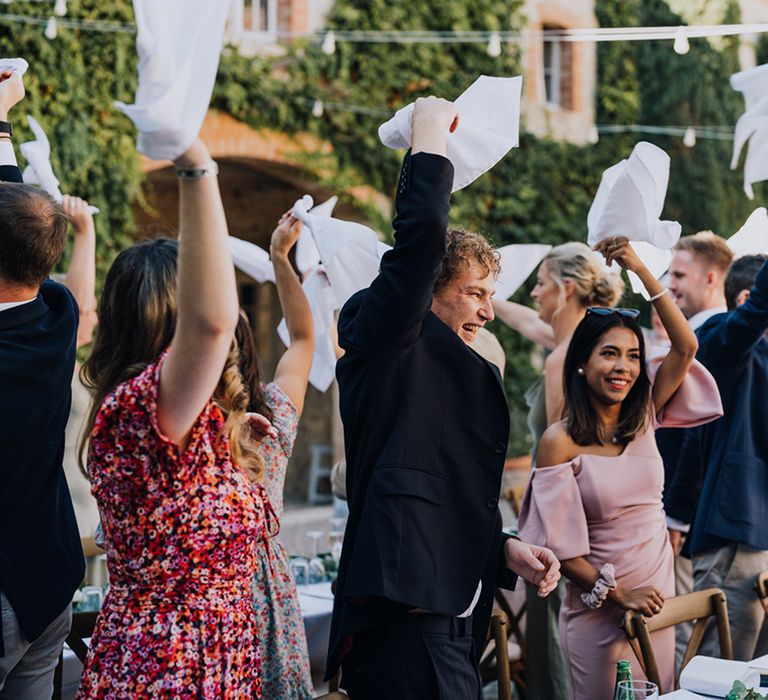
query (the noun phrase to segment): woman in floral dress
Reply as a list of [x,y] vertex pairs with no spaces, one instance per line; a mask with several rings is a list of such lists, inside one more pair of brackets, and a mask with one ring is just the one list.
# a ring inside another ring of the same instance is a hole
[[[291,344],[278,362],[273,383],[261,384],[252,331],[243,313],[235,333],[241,352],[241,371],[249,387],[251,398],[250,410],[265,416],[271,421],[276,434],[267,435],[261,443],[261,454],[264,464],[261,482],[267,491],[277,519],[282,517],[284,487],[287,463],[295,440],[299,417],[302,411],[313,354],[313,327],[310,307],[287,255],[300,233],[300,223],[286,214],[281,219],[272,237],[270,252],[275,272],[276,286],[290,336]],[[312,697],[312,684],[305,632],[295,585],[286,551],[276,537],[277,527],[269,527],[268,547],[258,547],[252,595],[257,616],[258,643],[261,654],[263,697],[284,700],[302,700]]]
[[249,481],[244,470],[257,464],[257,453],[246,412],[249,397],[238,368],[238,356],[232,342],[237,320],[237,292],[231,259],[227,251],[227,228],[213,162],[199,139],[176,163],[180,179],[179,243],[163,238],[138,244],[120,254],[108,274],[99,308],[100,326],[83,374],[95,397],[88,425],[91,438],[86,467],[103,525],[111,584],[93,636],[80,687],[78,698],[157,698],[192,699],[257,698],[261,696],[260,665],[250,585],[257,562],[257,549],[265,543],[265,500]]

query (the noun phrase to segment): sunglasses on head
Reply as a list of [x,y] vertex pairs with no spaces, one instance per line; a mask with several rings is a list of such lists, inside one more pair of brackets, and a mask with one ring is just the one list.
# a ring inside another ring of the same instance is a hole
[[640,312],[638,309],[630,308],[609,307],[595,306],[591,306],[587,308],[587,313],[602,316],[607,316],[615,313],[626,318],[635,319],[639,316]]

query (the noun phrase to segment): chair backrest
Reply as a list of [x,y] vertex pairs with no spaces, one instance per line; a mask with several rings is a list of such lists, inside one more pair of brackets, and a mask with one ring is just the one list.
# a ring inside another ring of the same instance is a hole
[[768,571],[765,571],[758,575],[755,587],[759,598],[768,615]]
[[93,634],[98,616],[99,612],[78,612],[73,614],[72,619],[72,625],[68,636],[66,640],[67,644],[80,661],[84,663],[88,652],[88,646],[84,640],[90,638]]
[[519,485],[517,486],[510,487],[505,490],[503,495],[509,502],[516,517],[519,517],[522,503],[525,494],[526,486],[524,485]]
[[509,618],[503,610],[495,609],[492,614],[487,638],[486,649],[481,657],[480,666],[480,674],[484,684],[496,679],[498,683],[498,700],[512,700],[510,663],[508,643],[509,639]]
[[674,689],[662,689],[657,665],[650,637],[653,632],[686,622],[695,622],[681,665],[675,677],[675,688],[678,687],[679,673],[697,653],[703,638],[704,632],[710,617],[715,616],[720,643],[721,659],[732,659],[733,655],[727,607],[726,595],[722,590],[714,588],[666,599],[660,613],[649,618],[635,611],[627,611],[624,616],[622,627],[630,644],[648,679],[659,687],[660,692],[670,692]]

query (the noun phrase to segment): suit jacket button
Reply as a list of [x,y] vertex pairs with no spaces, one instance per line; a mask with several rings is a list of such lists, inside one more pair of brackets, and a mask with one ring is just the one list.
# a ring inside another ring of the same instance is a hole
[[486,503],[486,506],[490,509],[494,509],[497,507],[498,503],[498,499],[494,498],[489,498]]
[[506,445],[502,442],[500,442],[496,444],[494,449],[497,454],[501,454],[505,453],[506,449]]

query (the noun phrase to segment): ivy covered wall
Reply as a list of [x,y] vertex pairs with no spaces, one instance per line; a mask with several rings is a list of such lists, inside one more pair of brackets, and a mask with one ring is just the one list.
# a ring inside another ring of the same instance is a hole
[[[115,98],[132,102],[136,87],[135,34],[98,32],[60,27],[57,38],[50,40],[44,36],[44,27],[38,24],[0,23],[0,56],[24,57],[31,64],[25,77],[26,97],[11,113],[14,129],[14,140],[17,144],[32,138],[25,117],[30,114],[39,121],[51,142],[53,166],[63,192],[83,197],[102,209],[96,218],[98,266],[102,275],[116,253],[130,243],[133,222],[132,205],[140,195],[141,177],[135,145],[135,131],[130,121],[111,105]],[[113,0],[107,3],[96,0],[68,0],[69,18],[133,23],[134,19],[130,0]],[[13,2],[2,6],[3,13],[48,18],[54,3]]]
[[[246,58],[229,49],[222,58],[213,105],[255,127],[271,127],[287,133],[312,132],[333,146],[331,154],[304,153],[303,165],[340,193],[363,183],[391,196],[396,181],[399,155],[379,145],[376,128],[389,114],[423,94],[457,97],[479,74],[518,75],[520,58],[513,49],[496,58],[488,57],[485,44],[337,44],[335,53],[327,57],[315,43],[297,42],[279,57]],[[453,197],[452,224],[484,232],[497,244],[532,242],[558,243],[586,237],[586,215],[604,169],[629,154],[633,143],[644,138],[664,148],[672,156],[672,174],[664,217],[680,220],[686,233],[709,227],[724,235],[732,234],[759,201],[750,204],[741,191],[741,173],[728,170],[731,141],[699,141],[692,150],[683,146],[680,138],[633,134],[603,135],[596,145],[578,146],[535,137],[523,131],[520,145],[492,171]],[[87,197],[103,209],[97,221],[101,270],[132,239],[132,206],[141,194],[133,125],[111,105],[114,99],[132,100],[135,89],[135,35],[60,29],[57,40],[45,39],[42,27],[0,23],[0,51],[7,56],[23,55],[31,64],[25,80],[29,95],[13,114],[20,140],[30,137],[20,118],[29,112],[40,119],[53,144],[53,164],[65,191]],[[742,98],[728,87],[728,76],[738,68],[735,39],[712,42],[692,39],[690,54],[677,56],[668,42],[600,43],[598,49],[597,122],[603,124],[733,125],[743,108]],[[521,1],[476,0],[414,3],[410,0],[337,0],[327,22],[331,29],[464,30],[514,30],[522,27]],[[492,325],[508,353],[507,381],[512,421],[510,455],[528,451],[523,393],[537,375],[534,346],[496,322]],[[596,0],[595,12],[601,26],[676,25],[697,20],[675,14],[664,0]],[[68,0],[69,17],[132,22],[134,17],[129,1]],[[6,12],[47,17],[51,9],[47,2],[3,5]],[[722,23],[739,21],[736,0],[722,0]],[[313,105],[318,98],[327,106],[321,117],[312,116]],[[373,217],[377,227],[387,235],[388,220]],[[335,104],[356,105],[360,111],[336,110]],[[515,298],[529,304],[526,287]]]

